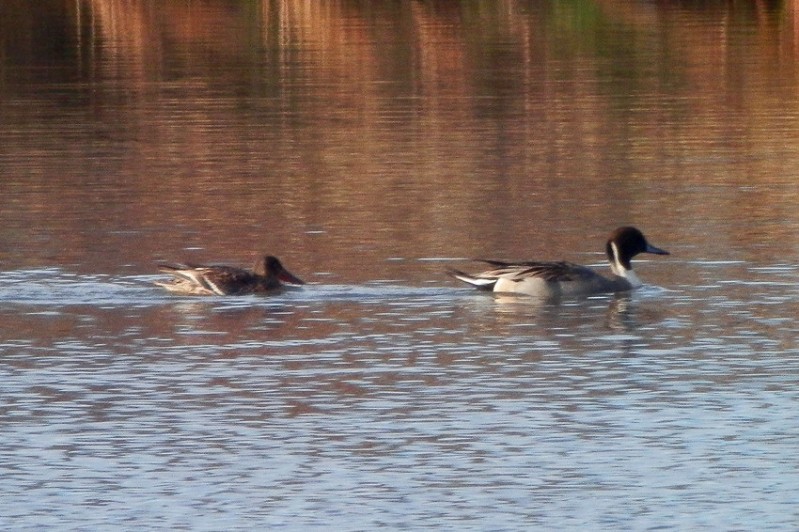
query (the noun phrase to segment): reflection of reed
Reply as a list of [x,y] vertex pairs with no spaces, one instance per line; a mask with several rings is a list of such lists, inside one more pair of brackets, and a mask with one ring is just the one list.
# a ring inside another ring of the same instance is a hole
[[[32,219],[73,223],[87,189],[104,196],[102,204],[87,208],[81,219],[87,227],[67,231],[71,250],[92,246],[92,228],[124,216],[121,226],[168,232],[173,243],[142,242],[170,253],[174,246],[223,246],[204,258],[237,260],[256,252],[279,252],[264,235],[296,235],[286,246],[299,244],[303,230],[320,227],[330,239],[320,256],[357,241],[359,253],[400,242],[398,255],[406,248],[480,254],[489,246],[498,257],[555,247],[549,239],[571,238],[557,247],[591,249],[593,236],[548,235],[532,229],[578,211],[594,227],[636,216],[634,196],[662,186],[659,175],[682,175],[685,162],[749,151],[747,180],[785,173],[780,159],[756,160],[750,152],[780,153],[788,123],[775,123],[771,109],[795,102],[795,2],[775,10],[757,2],[751,13],[738,3],[666,3],[653,5],[612,0],[531,4],[507,1],[489,2],[218,1],[134,2],[123,0],[60,0],[70,35],[76,31],[89,89],[33,116],[23,108],[5,111],[4,121],[25,124],[59,115],[72,136],[67,140],[44,135],[34,150],[27,139],[5,138],[5,150],[35,158],[45,152],[75,166],[46,185],[28,193],[40,210],[28,209]],[[763,197],[752,203],[752,194],[715,194],[714,203],[691,203],[695,209],[733,209],[756,216],[770,216],[771,194],[794,193],[786,188],[758,191]],[[110,177],[98,185],[82,178],[87,169]],[[736,25],[741,17],[756,17],[755,33]],[[28,2],[7,3],[29,21]],[[575,197],[575,187],[592,190],[588,204]],[[778,81],[770,90],[751,90],[765,79]],[[732,108],[739,118],[732,126],[722,127]],[[532,243],[521,234],[537,233]]]
[[121,0],[75,0],[77,25],[81,30],[80,42],[105,41],[104,52],[109,55],[108,68],[130,68],[141,76],[158,74],[157,66],[174,57],[176,51],[184,54],[182,59],[190,63],[193,54],[212,53],[226,55],[239,63],[246,62],[254,50],[262,49],[268,54],[274,53],[281,66],[315,67],[299,74],[327,77],[332,70],[337,76],[358,82],[383,78],[380,69],[412,69],[415,73],[411,81],[423,83],[419,76],[451,87],[452,80],[439,77],[447,74],[462,77],[468,51],[479,52],[481,39],[505,33],[522,44],[528,37],[523,34],[528,31],[513,2],[493,2],[477,7],[459,2],[362,4],[343,1],[322,3],[285,0],[265,0],[255,6],[209,1],[154,4]]
[[[175,65],[186,74],[199,74],[203,68],[195,58],[209,55],[234,60],[246,55],[252,43],[246,27],[251,21],[249,4],[241,5],[211,1],[167,2],[155,4],[147,2],[130,2],[123,0],[82,0],[87,3],[90,21],[88,41],[95,42],[102,40],[102,48],[105,58],[100,66],[107,69],[106,76],[123,72],[134,80],[142,82],[167,76],[174,77],[177,72],[169,72]],[[192,72],[193,67],[200,70]]]
[[[104,52],[110,56],[107,63],[112,69],[124,65],[128,75],[132,74],[132,81],[145,81],[148,68],[158,63],[154,59],[158,57],[161,46],[160,39],[156,38],[155,30],[144,10],[145,3],[116,0],[91,0],[89,10],[92,23],[90,31],[98,30],[101,38],[105,40]],[[87,42],[96,42],[95,35],[90,35]]]

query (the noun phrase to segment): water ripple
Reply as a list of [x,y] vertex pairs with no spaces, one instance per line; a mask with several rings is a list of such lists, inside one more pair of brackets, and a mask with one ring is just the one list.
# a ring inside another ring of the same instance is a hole
[[[136,519],[137,524],[195,527],[194,513],[215,527],[238,526],[233,513],[276,526],[324,527],[331,522],[371,522],[376,514],[411,525],[443,518],[464,526],[486,514],[509,527],[550,522],[553,515],[579,528],[596,522],[595,505],[602,504],[609,525],[625,527],[651,523],[654,515],[668,523],[673,498],[697,508],[693,521],[715,526],[734,522],[715,511],[718,500],[777,525],[791,499],[794,430],[791,421],[799,394],[791,376],[799,373],[799,362],[784,354],[796,351],[797,327],[782,312],[799,310],[799,299],[770,278],[782,269],[749,269],[756,278],[672,290],[648,289],[631,295],[570,301],[555,305],[437,286],[367,285],[313,285],[272,298],[183,298],[162,293],[145,277],[80,276],[53,269],[2,273],[4,315],[15,315],[14,327],[2,327],[0,371],[6,398],[0,417],[7,427],[0,467],[10,494],[0,505],[0,514],[17,523],[45,523],[55,506],[61,516],[95,524]],[[100,507],[89,521],[79,508]],[[176,512],[175,499],[190,512]]]

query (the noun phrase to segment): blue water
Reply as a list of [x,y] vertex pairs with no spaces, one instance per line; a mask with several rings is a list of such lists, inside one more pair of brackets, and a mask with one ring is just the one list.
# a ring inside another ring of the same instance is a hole
[[[709,289],[648,286],[632,294],[543,304],[527,298],[497,298],[443,282],[416,287],[377,282],[366,285],[312,285],[270,298],[173,297],[150,285],[155,276],[128,277],[86,276],[50,269],[3,273],[2,375],[4,403],[0,416],[4,428],[2,462],[4,494],[0,509],[4,525],[16,529],[47,527],[241,529],[257,527],[290,529],[327,528],[343,529],[454,527],[469,529],[572,528],[752,528],[790,528],[797,522],[795,416],[797,362],[783,353],[796,350],[794,321],[780,318],[786,301],[797,302],[796,290],[786,297],[785,267],[752,269],[750,278],[715,285],[715,296],[700,298]],[[758,305],[746,305],[736,299],[743,287],[759,292]],[[719,269],[719,264],[695,264],[698,270]]]

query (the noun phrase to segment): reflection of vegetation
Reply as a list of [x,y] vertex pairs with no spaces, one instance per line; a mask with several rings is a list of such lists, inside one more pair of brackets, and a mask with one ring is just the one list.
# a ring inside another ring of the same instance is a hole
[[558,38],[575,42],[580,42],[608,25],[608,21],[597,3],[593,0],[568,0],[564,1],[551,2],[551,14],[549,18],[551,29]]
[[728,11],[732,13],[747,13],[767,11],[776,12],[785,9],[792,0],[673,0],[673,4],[683,10],[696,12],[703,11]]
[[[0,74],[11,87],[26,76],[49,75],[46,69],[9,72],[8,65],[65,66],[74,78],[116,76],[123,70],[139,81],[189,78],[226,83],[235,78],[245,93],[261,95],[288,94],[282,89],[312,77],[321,80],[347,80],[352,89],[383,79],[395,80],[381,89],[394,95],[416,94],[433,85],[464,93],[497,94],[510,98],[519,91],[522,78],[505,75],[507,69],[527,68],[528,75],[547,79],[578,80],[584,75],[574,69],[588,68],[607,82],[600,89],[611,95],[636,94],[630,86],[655,74],[663,87],[691,83],[687,64],[722,60],[739,41],[750,47],[753,37],[735,32],[730,26],[756,22],[767,42],[778,42],[781,53],[793,54],[795,37],[792,25],[775,20],[793,13],[781,0],[738,1],[686,0],[667,3],[633,3],[623,0],[487,1],[371,2],[344,0],[321,3],[285,0],[234,2],[212,0],[156,3],[117,0],[41,0],[34,11],[27,0],[0,1]],[[467,81],[465,73],[476,68],[477,75]],[[660,28],[666,23],[672,29],[665,35]],[[556,68],[560,61],[569,68]],[[546,73],[536,72],[546,64]]]
[[51,64],[69,59],[75,40],[75,31],[73,14],[69,7],[70,3],[63,0],[37,0],[34,4],[25,0],[3,0],[0,4],[0,57],[3,63],[22,64]]
[[[97,43],[94,32],[99,29],[106,38],[112,35],[134,42],[142,38],[141,31],[148,33],[141,45],[156,46],[159,38],[184,39],[212,34],[235,17],[238,31],[233,43],[241,43],[237,53],[244,55],[258,50],[257,42],[248,41],[247,36],[259,38],[266,49],[300,50],[296,46],[334,44],[347,36],[334,34],[348,31],[341,22],[361,19],[378,33],[371,38],[381,38],[398,31],[410,35],[409,45],[431,27],[461,26],[460,36],[471,50],[478,50],[488,42],[520,35],[520,31],[535,38],[542,30],[548,33],[553,53],[603,55],[634,47],[638,42],[636,34],[653,32],[652,20],[636,21],[646,10],[653,14],[675,12],[705,16],[712,14],[732,20],[766,16],[785,15],[789,8],[784,0],[735,1],[725,0],[686,0],[657,5],[629,6],[629,2],[609,0],[563,0],[529,3],[525,2],[470,0],[459,2],[441,0],[421,3],[339,1],[319,4],[286,0],[268,0],[237,3],[188,0],[184,2],[159,4],[159,9],[152,9],[152,4],[114,0],[38,0],[34,10],[28,0],[4,0],[0,5],[0,57],[5,64],[48,64],[75,59],[74,44],[84,37],[83,43]],[[228,47],[224,39],[206,40],[203,46]],[[538,18],[540,26],[522,29],[531,16]],[[397,28],[378,23],[382,20],[404,20]],[[215,12],[215,18],[208,20],[197,14]],[[134,21],[145,22],[149,20],[150,26],[136,26]]]
[[[639,92],[635,85],[656,79],[661,88],[708,82],[692,79],[690,65],[723,60],[735,46],[751,46],[753,42],[778,43],[780,53],[794,54],[794,27],[776,22],[775,12],[785,16],[791,11],[779,0],[740,1],[718,0],[632,3],[624,0],[487,1],[370,2],[343,0],[322,3],[285,0],[234,2],[212,0],[154,3],[119,0],[41,0],[34,11],[27,0],[0,1],[0,57],[7,88],[26,76],[50,75],[46,68],[9,72],[8,65],[65,66],[72,77],[115,77],[125,73],[130,84],[136,81],[193,79],[239,86],[242,95],[298,97],[296,92],[285,89],[314,79],[323,83],[342,83],[348,90],[335,95],[341,99],[368,98],[370,94],[413,95],[444,86],[451,92],[498,96],[511,101],[525,88],[520,85],[558,80],[583,83],[602,78],[603,85],[595,89],[613,98],[630,98]],[[758,41],[731,28],[735,23],[759,29],[764,37]],[[510,76],[508,70],[526,69],[526,76]],[[375,83],[388,78],[392,84]]]
[[[0,114],[7,131],[0,149],[17,157],[72,160],[72,181],[56,180],[61,188],[39,188],[35,220],[70,219],[57,201],[81,185],[83,168],[98,163],[111,177],[126,177],[124,197],[154,197],[124,214],[135,225],[156,224],[165,215],[161,198],[169,198],[168,215],[189,227],[201,220],[228,220],[232,213],[320,223],[349,223],[362,240],[383,239],[373,228],[395,231],[400,239],[435,239],[447,234],[479,239],[485,225],[503,230],[517,221],[486,219],[486,205],[531,196],[532,182],[555,205],[585,209],[558,182],[571,175],[602,176],[602,160],[625,161],[630,151],[639,171],[651,161],[670,162],[696,147],[693,135],[710,145],[731,145],[730,132],[712,129],[730,107],[739,105],[742,128],[754,143],[768,144],[769,124],[749,128],[747,122],[761,120],[770,92],[747,92],[747,84],[785,77],[772,91],[775,98],[794,88],[795,38],[791,24],[780,25],[774,13],[789,17],[791,12],[776,2],[632,2],[625,0],[304,1],[289,0],[137,2],[126,0],[41,0],[34,11],[29,0],[0,0]],[[626,194],[597,177],[594,190],[628,208]],[[223,224],[217,240],[240,248],[241,229]],[[24,78],[42,75],[55,84],[36,94]],[[54,122],[71,138],[31,133],[31,124],[44,130]],[[110,195],[98,217],[112,219],[120,214]],[[368,212],[351,210],[339,217],[354,204],[379,206]],[[530,205],[521,218],[542,216],[539,207]],[[655,138],[670,137],[665,158]],[[399,224],[412,200],[414,220]],[[14,105],[14,91],[24,92],[25,105]],[[500,182],[496,174],[532,177]]]

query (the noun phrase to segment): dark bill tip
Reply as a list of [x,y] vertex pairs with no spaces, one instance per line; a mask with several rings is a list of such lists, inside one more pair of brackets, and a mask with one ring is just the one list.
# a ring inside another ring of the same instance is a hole
[[298,285],[302,285],[306,283],[286,270],[284,270],[278,274],[278,278],[281,282]]
[[651,245],[652,244],[647,244],[647,248],[645,252],[653,254],[662,255],[671,255],[668,251],[661,249]]

